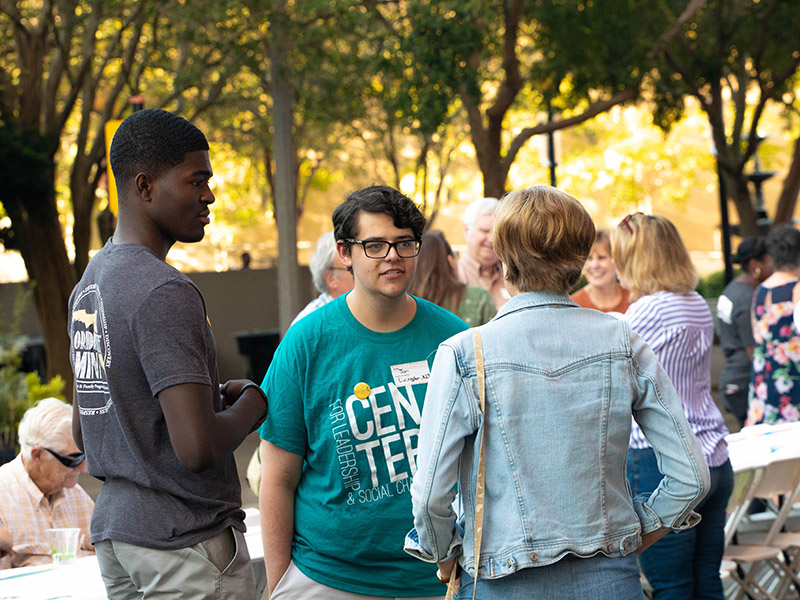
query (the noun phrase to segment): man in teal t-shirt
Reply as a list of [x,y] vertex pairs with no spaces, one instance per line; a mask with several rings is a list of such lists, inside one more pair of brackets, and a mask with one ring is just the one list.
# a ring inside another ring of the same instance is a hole
[[413,526],[409,488],[415,469],[420,416],[435,351],[442,341],[467,328],[465,323],[444,309],[406,294],[414,274],[425,219],[410,199],[390,187],[373,186],[354,193],[334,212],[333,221],[340,259],[354,272],[354,291],[327,304],[292,326],[278,348],[262,386],[270,401],[270,415],[261,430],[262,480],[260,502],[268,586],[272,600],[306,599],[425,598],[444,596],[445,588],[435,577],[436,566],[418,561],[402,552],[405,533]]

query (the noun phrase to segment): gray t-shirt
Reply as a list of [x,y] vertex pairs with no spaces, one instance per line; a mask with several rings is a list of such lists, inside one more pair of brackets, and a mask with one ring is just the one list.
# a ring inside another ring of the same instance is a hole
[[744,348],[754,345],[751,321],[751,307],[753,298],[754,288],[742,282],[734,280],[727,285],[718,300],[717,307],[717,329],[720,342],[726,357],[726,362],[720,377],[720,389],[724,391],[728,383],[737,385],[742,389],[748,389],[752,361]]
[[190,279],[161,260],[145,246],[109,242],[92,259],[70,299],[70,357],[74,371],[88,472],[104,482],[95,506],[91,529],[93,543],[109,539],[157,549],[176,549],[190,546],[216,535],[231,525],[244,532],[240,485],[233,454],[203,472],[195,473],[180,465],[170,441],[166,424],[157,395],[170,386],[188,383],[208,385],[212,390],[215,411],[222,411],[214,340],[202,295]]

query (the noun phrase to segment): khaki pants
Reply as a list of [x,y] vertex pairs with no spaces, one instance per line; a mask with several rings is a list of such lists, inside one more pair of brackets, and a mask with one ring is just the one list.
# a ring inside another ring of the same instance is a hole
[[[311,579],[301,572],[291,561],[289,566],[275,588],[269,600],[391,600],[388,598],[371,596],[352,593],[332,588]],[[414,598],[398,598],[393,600],[443,600],[445,596]]]
[[254,600],[256,596],[254,579],[246,544],[242,533],[231,527],[216,536],[187,548],[175,550],[157,550],[106,539],[95,546],[100,569],[106,588],[109,600],[167,599],[206,600]]

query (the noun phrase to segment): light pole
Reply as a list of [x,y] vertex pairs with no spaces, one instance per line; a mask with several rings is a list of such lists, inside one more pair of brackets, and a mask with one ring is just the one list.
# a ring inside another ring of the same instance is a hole
[[733,278],[734,271],[732,260],[731,233],[731,227],[729,219],[727,192],[723,170],[719,155],[713,136],[713,132],[709,130],[708,140],[710,152],[715,159],[717,169],[720,213],[722,243],[723,247],[724,277],[726,286]]
[[731,230],[729,220],[728,205],[726,187],[722,169],[718,155],[714,152],[716,158],[718,181],[720,210],[722,243],[723,247],[725,282],[726,285],[732,281],[734,276],[734,270],[732,261]]
[[[548,168],[549,174],[549,182],[552,187],[557,187],[556,170],[561,153],[560,142],[560,133],[552,130],[546,133],[545,137],[537,136],[536,143],[539,156],[540,164]],[[550,100],[547,100],[547,124],[553,124],[553,112]]]
[[[548,158],[550,177],[550,185],[553,187],[557,187],[556,174],[556,164],[554,132],[551,130],[547,132],[548,146]],[[548,124],[552,123],[553,112],[550,100],[548,100],[547,106]]]

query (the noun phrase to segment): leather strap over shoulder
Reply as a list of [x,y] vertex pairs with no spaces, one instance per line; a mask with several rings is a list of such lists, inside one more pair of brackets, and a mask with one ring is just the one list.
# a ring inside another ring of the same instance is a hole
[[480,552],[483,530],[485,483],[485,438],[487,422],[485,410],[486,400],[486,393],[484,360],[481,336],[478,328],[472,329],[475,354],[480,410],[484,418],[481,427],[478,471],[476,485],[474,553],[475,574],[473,588],[473,600],[477,599],[476,595],[480,557]]
[[[481,427],[478,470],[476,486],[474,549],[474,556],[475,574],[473,584],[473,600],[476,600],[479,562],[483,528],[485,485],[485,458],[484,447],[486,424],[485,411],[486,397],[484,360],[481,336],[478,328],[472,329],[479,396],[479,408],[484,417]],[[453,567],[448,584],[448,589],[444,600],[451,600],[458,591],[458,585],[456,577],[457,561],[455,561]]]

